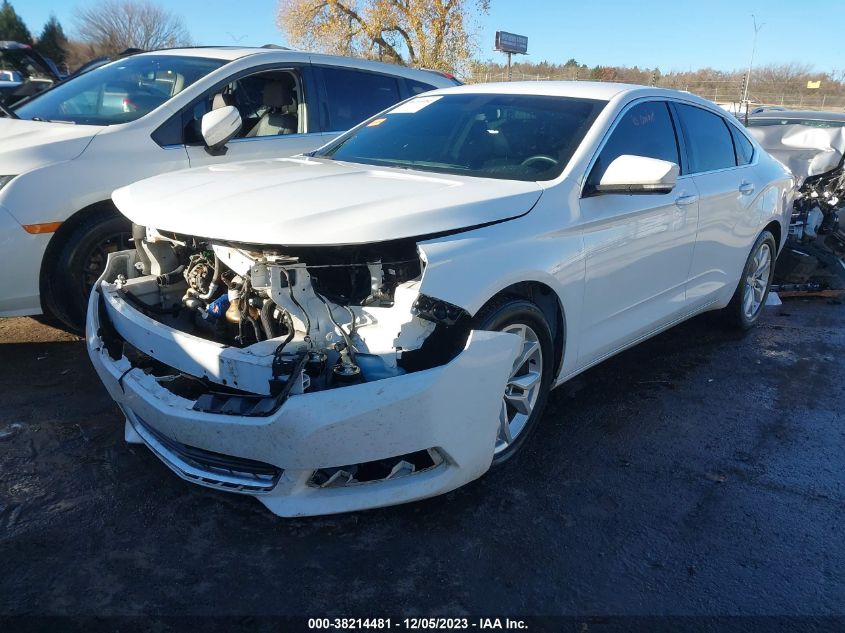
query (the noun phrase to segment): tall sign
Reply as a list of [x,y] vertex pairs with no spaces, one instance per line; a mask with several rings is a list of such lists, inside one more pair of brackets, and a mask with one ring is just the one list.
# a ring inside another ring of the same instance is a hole
[[514,54],[527,54],[528,42],[528,37],[503,31],[497,31],[495,35],[495,50],[502,52]]
[[508,60],[508,82],[512,77],[512,55],[517,54],[527,54],[528,46],[528,37],[504,31],[497,31],[495,34],[495,50],[507,54]]

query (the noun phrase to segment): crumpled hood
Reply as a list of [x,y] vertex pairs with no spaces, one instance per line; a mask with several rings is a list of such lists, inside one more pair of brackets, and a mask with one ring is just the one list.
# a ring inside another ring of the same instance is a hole
[[73,159],[80,155],[93,138],[102,128],[98,127],[5,118],[0,118],[0,175],[17,175],[44,165]]
[[542,188],[536,183],[466,177],[378,167],[322,159],[294,158],[243,162],[198,168],[153,177],[114,191],[113,199],[120,210],[135,223],[161,230],[209,238],[257,244],[300,245],[332,245],[376,242],[455,230],[512,218],[527,213],[541,196]]
[[807,177],[825,173],[839,166],[845,153],[845,127],[831,127],[825,128],[796,124],[753,126],[748,130],[758,141],[765,150],[790,169],[800,186]]

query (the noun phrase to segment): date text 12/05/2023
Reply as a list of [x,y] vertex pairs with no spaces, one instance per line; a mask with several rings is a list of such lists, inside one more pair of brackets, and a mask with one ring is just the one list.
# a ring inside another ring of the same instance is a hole
[[436,618],[417,617],[403,619],[381,618],[308,618],[308,630],[369,630],[373,631],[398,629],[411,630],[467,630],[471,629],[486,630],[528,630],[528,625],[525,620],[508,618],[488,617],[474,619],[466,618]]

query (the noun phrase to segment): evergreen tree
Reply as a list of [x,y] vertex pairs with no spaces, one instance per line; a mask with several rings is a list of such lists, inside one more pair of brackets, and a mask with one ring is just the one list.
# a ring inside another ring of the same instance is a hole
[[36,48],[41,54],[51,59],[58,67],[64,67],[66,62],[68,41],[61,26],[54,14],[52,15],[45,25],[37,41]]
[[25,44],[32,44],[33,42],[31,34],[23,21],[11,5],[8,0],[4,0],[0,6],[0,41],[13,41]]

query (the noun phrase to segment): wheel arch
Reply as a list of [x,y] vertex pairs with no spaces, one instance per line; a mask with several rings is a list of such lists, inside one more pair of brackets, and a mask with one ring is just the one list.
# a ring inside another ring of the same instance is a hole
[[117,208],[109,198],[91,204],[75,212],[66,220],[62,223],[52,236],[46,248],[41,262],[39,276],[39,289],[42,311],[46,314],[50,313],[46,298],[51,291],[50,284],[50,268],[66,243],[69,235],[92,214],[103,211],[111,211],[118,212]]
[[566,342],[566,314],[561,299],[557,292],[546,283],[536,280],[527,280],[513,283],[497,291],[476,311],[475,316],[491,303],[496,301],[504,296],[513,296],[526,299],[535,304],[545,316],[551,332],[555,351],[553,377],[558,375],[562,365]]
[[784,245],[783,238],[783,228],[780,222],[776,220],[771,220],[763,229],[764,231],[767,230],[772,233],[775,239],[778,249],[779,253]]

